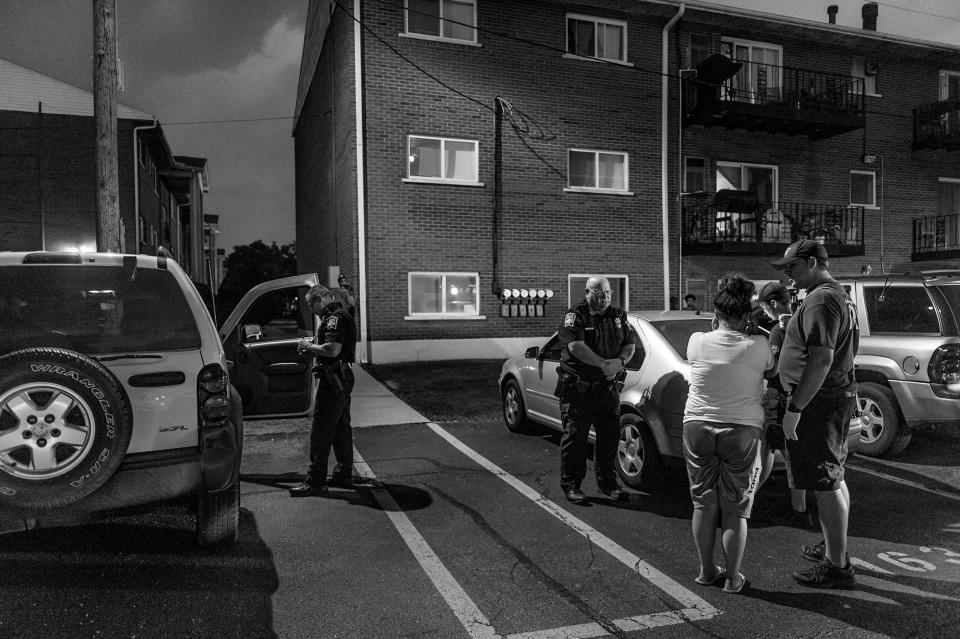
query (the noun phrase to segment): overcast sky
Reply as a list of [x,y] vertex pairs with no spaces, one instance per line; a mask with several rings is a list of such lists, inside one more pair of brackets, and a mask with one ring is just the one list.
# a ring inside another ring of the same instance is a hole
[[[233,246],[259,240],[284,244],[294,241],[294,186],[292,122],[308,0],[117,0],[118,48],[125,71],[125,89],[118,101],[158,117],[175,155],[207,157],[211,189],[205,200],[205,212],[221,216],[218,245],[229,253]],[[92,86],[92,0],[0,0],[0,57],[89,90]],[[879,3],[878,31],[960,46],[960,0],[898,0]],[[826,6],[836,4],[840,7],[837,22],[848,27],[861,27],[861,0],[717,0],[713,3],[826,22]],[[260,121],[223,122],[244,119]]]

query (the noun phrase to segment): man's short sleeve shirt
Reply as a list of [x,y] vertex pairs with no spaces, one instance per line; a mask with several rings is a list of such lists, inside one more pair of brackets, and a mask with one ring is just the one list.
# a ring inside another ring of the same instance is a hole
[[780,379],[784,389],[792,389],[799,381],[806,363],[809,348],[822,346],[833,349],[834,355],[829,372],[820,390],[828,393],[844,391],[854,386],[853,362],[856,348],[856,316],[854,307],[847,294],[837,284],[825,283],[811,289],[797,311],[788,324],[780,354]]
[[338,307],[329,314],[322,317],[318,332],[317,343],[322,344],[330,342],[341,344],[341,351],[336,359],[344,362],[351,363],[355,361],[356,336],[354,319],[350,313],[341,307]]
[[576,307],[570,309],[565,313],[558,330],[559,341],[562,346],[561,359],[561,366],[567,372],[581,376],[586,379],[599,381],[605,379],[600,367],[592,366],[579,361],[569,351],[568,345],[573,342],[582,341],[596,354],[607,359],[617,357],[625,345],[633,342],[633,329],[629,323],[626,313],[619,308],[609,307],[601,314],[591,315],[588,303],[585,301]]

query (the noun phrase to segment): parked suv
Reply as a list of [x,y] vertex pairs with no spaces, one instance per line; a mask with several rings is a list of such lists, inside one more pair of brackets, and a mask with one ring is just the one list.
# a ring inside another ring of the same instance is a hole
[[234,540],[238,525],[240,464],[243,422],[239,396],[229,382],[227,360],[215,325],[191,280],[175,260],[145,255],[38,253],[0,253],[0,520],[60,524],[84,521],[94,515],[181,498],[195,498],[198,539],[202,544]]
[[912,427],[928,424],[945,424],[960,426],[960,356],[960,276],[919,275],[895,275],[841,280],[857,305],[860,328],[860,345],[856,361],[861,410],[870,417],[870,424],[863,428],[858,453],[874,456],[897,454],[909,444]]

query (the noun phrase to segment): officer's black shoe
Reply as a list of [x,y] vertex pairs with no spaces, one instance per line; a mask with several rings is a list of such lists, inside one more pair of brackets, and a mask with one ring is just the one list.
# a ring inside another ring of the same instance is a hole
[[329,486],[338,488],[351,489],[355,487],[354,480],[351,473],[335,473],[328,478],[327,485]]
[[599,484],[598,487],[601,493],[609,497],[615,501],[619,501],[627,498],[627,493],[619,484],[615,483],[613,484]]
[[300,484],[290,489],[289,492],[292,497],[299,497],[318,496],[322,497],[327,496],[328,490],[326,486],[322,484],[315,484],[308,481],[305,481]]
[[565,490],[565,495],[567,500],[573,503],[582,504],[588,503],[588,498],[579,487],[573,487]]

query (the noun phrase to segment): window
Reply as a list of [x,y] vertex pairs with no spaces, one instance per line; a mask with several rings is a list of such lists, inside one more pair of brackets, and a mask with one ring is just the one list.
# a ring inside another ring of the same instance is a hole
[[145,232],[145,221],[142,215],[138,216],[138,221],[137,232],[139,240],[141,244],[145,244],[146,239]]
[[138,137],[137,140],[137,154],[139,165],[145,167],[146,150],[144,141]]
[[409,314],[407,319],[430,318],[463,318],[468,317],[479,318],[479,290],[477,273],[412,272],[408,274]]
[[940,328],[935,307],[924,286],[899,287],[895,286],[864,286],[864,295],[868,322],[871,334],[882,333],[915,333],[940,334]]
[[875,172],[869,171],[860,171],[854,170],[850,172],[850,204],[854,205],[872,207],[876,207],[875,181],[876,179]]
[[867,95],[878,95],[877,86],[877,78],[878,66],[876,60],[860,59],[853,59],[851,69],[851,75],[855,78],[862,78],[864,81],[864,90]]
[[724,99],[756,103],[762,103],[781,100],[781,47],[772,44],[724,39],[721,45],[721,53],[732,59],[744,63],[737,74],[725,82],[723,88]]
[[706,191],[706,161],[704,158],[687,156],[685,160],[684,180],[683,191],[686,193],[697,193]]
[[574,14],[567,14],[567,53],[579,56],[619,62],[626,62],[626,36],[627,26],[626,22],[615,20],[609,20]]
[[478,184],[478,142],[474,140],[466,140],[434,137],[408,136],[408,179],[414,181],[447,182],[466,184]]
[[[611,306],[618,307],[624,310],[629,310],[628,283],[628,276],[624,275],[602,275],[609,280],[613,295],[611,301]],[[579,305],[585,298],[586,281],[593,275],[583,274],[574,274],[568,276],[568,308]]]
[[627,192],[628,158],[627,153],[574,149],[570,149],[568,156],[568,185],[571,190],[598,190]]
[[160,191],[160,178],[159,171],[155,163],[151,162],[152,172],[154,179],[154,191],[159,197]]
[[475,43],[477,39],[476,32],[476,0],[406,0],[406,34],[429,39],[448,40]]
[[758,241],[765,237],[773,242],[788,238],[782,238],[783,228],[777,228],[777,218],[764,215],[764,210],[778,201],[778,166],[728,162],[717,162],[716,171],[716,237],[723,240]]

